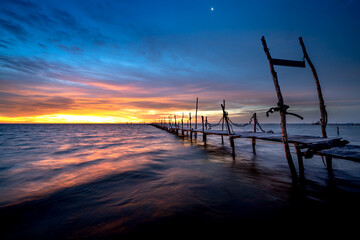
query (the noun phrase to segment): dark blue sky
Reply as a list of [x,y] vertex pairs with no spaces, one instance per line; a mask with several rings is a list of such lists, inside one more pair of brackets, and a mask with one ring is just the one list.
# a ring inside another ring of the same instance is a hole
[[[0,122],[34,122],[88,121],[110,122],[146,120],[169,114],[193,111],[195,98],[200,97],[200,111],[216,120],[220,112],[219,103],[225,98],[232,118],[238,121],[246,121],[254,111],[258,111],[262,121],[278,122],[277,115],[266,119],[264,112],[269,108],[275,106],[277,101],[268,64],[260,40],[261,36],[265,35],[272,57],[299,60],[303,57],[297,37],[302,36],[311,58],[318,72],[331,122],[360,122],[360,1],[342,0],[320,1],[142,1],[49,1],[1,0],[0,13]],[[285,101],[293,111],[305,117],[305,122],[315,122],[319,117],[316,89],[310,68],[300,69],[276,67]]]

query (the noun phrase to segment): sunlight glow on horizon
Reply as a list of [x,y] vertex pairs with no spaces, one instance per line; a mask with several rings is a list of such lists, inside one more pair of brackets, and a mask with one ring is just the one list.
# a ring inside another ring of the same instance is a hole
[[139,122],[143,122],[135,117],[131,117],[125,118],[126,117],[103,116],[80,115],[78,115],[51,114],[53,115],[32,116],[30,117],[0,117],[0,123],[116,123]]

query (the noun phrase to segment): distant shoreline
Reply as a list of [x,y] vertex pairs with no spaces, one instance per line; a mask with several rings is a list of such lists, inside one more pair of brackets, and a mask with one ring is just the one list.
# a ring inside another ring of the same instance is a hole
[[[82,125],[80,124],[97,125],[146,125],[151,123],[0,123],[0,125],[7,125],[11,124],[13,125],[20,124],[39,125],[68,125],[77,124]],[[349,125],[360,126],[360,123],[329,123],[326,125]],[[315,125],[316,127],[316,124],[310,123],[287,123],[287,125]],[[260,123],[263,124],[281,124],[279,123]],[[241,121],[240,124],[242,124]]]

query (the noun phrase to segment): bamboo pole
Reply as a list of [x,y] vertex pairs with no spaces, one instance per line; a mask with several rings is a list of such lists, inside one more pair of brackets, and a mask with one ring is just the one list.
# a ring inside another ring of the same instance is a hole
[[286,158],[291,172],[291,174],[294,180],[297,180],[297,175],[290,151],[287,134],[286,125],[286,114],[283,108],[284,103],[283,98],[278,81],[277,74],[275,70],[273,65],[271,56],[264,37],[263,35],[261,39],[263,45],[264,51],[266,55],[269,62],[271,74],[272,74],[273,81],[277,95],[278,100],[278,104],[277,104],[280,109],[281,124],[282,136]]

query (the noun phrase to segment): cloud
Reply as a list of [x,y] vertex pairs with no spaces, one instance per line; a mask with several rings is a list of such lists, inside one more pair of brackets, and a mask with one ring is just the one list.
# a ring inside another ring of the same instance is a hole
[[59,48],[67,52],[68,53],[76,55],[81,54],[82,54],[83,51],[84,53],[84,50],[76,46],[68,47],[64,45],[60,44],[56,46],[60,47]]
[[60,97],[36,96],[27,96],[23,95],[4,92],[0,92],[0,100],[1,98],[0,107],[0,116],[13,117],[29,116],[40,115],[51,114],[65,111],[71,109],[74,104],[74,100],[69,98],[64,97]]
[[8,3],[6,4],[14,4],[20,6],[24,8],[36,8],[39,6],[34,3],[30,1],[16,0],[6,0],[4,1]]
[[23,38],[28,34],[26,30],[20,25],[11,21],[6,20],[2,19],[0,19],[0,25],[9,32],[15,35],[20,38]]

